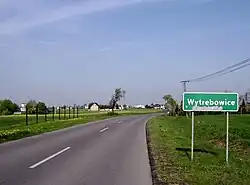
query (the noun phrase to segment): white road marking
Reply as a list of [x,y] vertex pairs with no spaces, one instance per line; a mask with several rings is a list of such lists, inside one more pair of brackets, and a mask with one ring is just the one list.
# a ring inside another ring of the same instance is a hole
[[52,155],[37,163],[29,167],[31,169],[33,169],[42,164],[55,157],[70,149],[72,147],[68,147]]
[[117,123],[122,123],[124,121],[120,121]]
[[108,127],[103,128],[105,129],[100,130],[100,134],[101,133],[105,131],[108,130]]

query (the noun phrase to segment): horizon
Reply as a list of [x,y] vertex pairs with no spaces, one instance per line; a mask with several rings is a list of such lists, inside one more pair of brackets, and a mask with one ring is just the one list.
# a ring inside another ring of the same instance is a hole
[[[240,2],[232,0],[142,0],[105,0],[101,1],[97,0],[57,1],[53,2],[46,0],[25,0],[18,2],[11,0],[1,0],[0,5],[0,82],[1,86],[0,99],[10,99],[19,104],[32,99],[44,102],[49,105],[61,105],[86,104],[95,101],[101,104],[108,103],[115,88],[121,88],[127,91],[126,97],[120,103],[132,105],[158,103],[164,102],[162,98],[165,94],[171,94],[175,99],[180,100],[183,92],[183,86],[180,81],[200,77],[217,71],[241,61],[249,57],[250,45],[250,38],[249,11],[250,1],[244,0]],[[188,91],[218,92],[231,91],[243,94],[250,89],[249,79],[250,79],[249,67],[232,73],[202,82],[189,83],[187,87]]]

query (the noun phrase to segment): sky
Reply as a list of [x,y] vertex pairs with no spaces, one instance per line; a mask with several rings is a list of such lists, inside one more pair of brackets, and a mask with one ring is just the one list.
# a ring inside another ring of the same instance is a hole
[[[45,102],[50,105],[78,104],[80,105],[94,101],[104,104],[108,102],[115,88],[119,87],[127,91],[126,96],[122,103],[135,104],[161,103],[164,94],[172,94],[175,98],[180,100],[183,91],[183,87],[180,81],[195,78],[212,73],[250,57],[250,0],[244,0],[108,0],[24,0],[20,1],[12,0],[0,0],[0,99],[9,98],[18,103],[26,102],[30,99]],[[203,82],[190,83],[187,87],[189,91],[235,91],[241,94],[250,88],[250,67],[226,75]]]

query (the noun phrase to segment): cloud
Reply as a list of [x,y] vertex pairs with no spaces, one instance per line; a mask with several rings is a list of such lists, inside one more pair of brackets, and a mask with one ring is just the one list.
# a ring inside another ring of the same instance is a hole
[[[69,18],[73,16],[80,15],[85,15],[110,9],[112,9],[134,4],[144,2],[149,2],[164,1],[162,0],[83,0],[73,1],[66,3],[62,3],[58,1],[38,0],[25,0],[21,1],[11,0],[1,0],[0,7],[0,15],[0,34],[13,34],[21,32],[37,26],[58,21]],[[5,19],[2,22],[1,19]]]

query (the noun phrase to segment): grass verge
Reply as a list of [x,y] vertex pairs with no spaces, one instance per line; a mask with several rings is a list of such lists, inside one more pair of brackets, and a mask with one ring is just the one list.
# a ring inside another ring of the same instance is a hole
[[42,133],[49,132],[60,129],[69,127],[80,124],[85,124],[89,122],[94,121],[95,121],[104,119],[112,117],[106,114],[102,114],[98,115],[92,115],[81,118],[68,120],[54,121],[50,121],[30,124],[29,126],[22,126],[16,127],[13,129],[0,130],[0,143],[1,143],[12,140],[16,140],[22,138],[40,134]]
[[170,184],[211,185],[237,185],[250,185],[250,116],[245,115],[243,116],[235,115],[230,117],[229,136],[229,145],[230,149],[229,154],[229,165],[225,163],[225,116],[197,116],[195,119],[195,143],[194,162],[190,161],[191,129],[191,119],[187,119],[186,117],[173,117],[163,116],[154,118],[150,120],[147,126],[148,138],[148,144],[153,175],[154,183],[163,185]]
[[[23,126],[26,125],[26,116],[24,115],[10,115],[8,116],[0,116],[0,130],[2,130],[15,129]],[[130,110],[115,111],[120,115],[131,115],[146,114],[150,113],[159,112],[159,110],[149,109],[128,109]],[[85,119],[85,117],[99,115],[103,115],[109,113],[106,111],[100,111],[94,112],[90,111],[87,111],[79,113],[78,117],[81,118]],[[64,114],[64,112],[61,112],[60,119],[63,120],[70,120],[75,117],[76,118],[77,116],[75,112],[75,115],[73,115],[72,111],[69,119],[69,114]],[[32,115],[28,115],[28,120],[29,124],[36,124],[36,115],[32,114],[34,115],[30,114]],[[39,123],[44,123],[45,121],[45,115],[40,114],[39,116],[38,114],[38,119]],[[51,114],[47,114],[47,121],[53,121],[53,115]],[[59,114],[55,114],[54,117],[55,120],[59,120]]]
[[[2,116],[0,120],[0,143],[6,142],[7,141],[16,140],[22,138],[40,134],[42,133],[49,132],[60,129],[69,127],[80,124],[85,124],[89,122],[101,120],[108,118],[110,118],[116,116],[137,115],[147,114],[155,112],[145,111],[140,111],[136,110],[138,111],[130,111],[118,112],[120,113],[114,115],[105,113],[106,112],[94,113],[87,113],[83,115],[81,114],[79,118],[72,119],[66,120],[60,120],[52,121],[52,119],[45,122],[45,121],[41,119],[41,122],[37,123],[34,121],[30,121],[28,126],[25,125],[25,121],[22,120],[26,118],[22,115],[10,116],[5,116],[7,117]],[[35,120],[35,116],[33,114],[32,116]],[[41,117],[43,118],[44,116]]]

